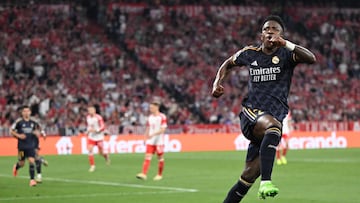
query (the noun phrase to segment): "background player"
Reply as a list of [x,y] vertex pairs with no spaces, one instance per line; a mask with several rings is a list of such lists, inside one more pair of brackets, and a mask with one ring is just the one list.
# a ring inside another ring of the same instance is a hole
[[40,136],[39,125],[37,122],[30,117],[31,113],[29,106],[23,106],[21,109],[21,118],[17,119],[12,125],[10,131],[11,135],[18,139],[18,162],[14,165],[13,170],[13,175],[17,177],[17,170],[24,166],[25,160],[28,157],[29,167],[30,181],[29,186],[36,186],[37,183],[34,178],[35,174],[35,139]]
[[153,154],[156,152],[158,159],[158,171],[157,175],[152,180],[160,180],[164,177],[162,175],[164,167],[164,143],[163,136],[166,130],[167,126],[167,119],[165,114],[161,113],[159,109],[160,105],[160,101],[154,101],[150,104],[149,111],[150,109],[150,114],[148,118],[145,132],[146,146],[146,151],[144,160],[143,165],[142,172],[136,175],[137,179],[147,180],[147,174]]
[[86,118],[87,124],[87,129],[86,133],[88,136],[88,157],[90,166],[89,171],[90,172],[94,172],[95,170],[95,163],[94,156],[93,152],[94,146],[97,146],[99,150],[99,154],[103,156],[105,158],[106,162],[109,166],[110,162],[110,158],[108,153],[104,151],[104,143],[103,145],[104,138],[104,134],[105,126],[104,121],[101,115],[97,114],[95,106],[89,106],[88,109],[88,114]]
[[258,194],[259,198],[264,199],[270,196],[272,197],[278,194],[279,189],[272,184],[271,179],[272,170],[276,152],[276,148],[280,141],[282,124],[281,123],[288,111],[287,99],[289,91],[294,68],[299,63],[314,63],[316,60],[314,54],[305,48],[283,39],[284,29],[284,25],[280,17],[276,16],[269,16],[264,20],[260,38],[262,42],[261,46],[257,47],[249,46],[239,51],[234,55],[227,59],[220,67],[217,73],[213,86],[212,95],[217,98],[221,96],[224,92],[223,82],[234,66],[245,66],[249,68],[248,92],[242,103],[243,109],[240,115],[241,128],[245,137],[250,140],[247,153],[245,167],[238,181],[229,191],[224,203],[235,203],[240,202],[257,178],[261,175],[261,180]]
[[[35,155],[36,173],[37,173],[36,177],[36,181],[37,183],[41,183],[42,181],[42,176],[41,171],[42,173],[42,163],[44,166],[48,166],[48,162],[39,154],[40,149],[39,142],[39,137],[35,137]],[[44,140],[46,139],[46,135],[45,131],[40,128],[40,125],[38,129],[40,131],[40,135],[42,136]]]
[[276,163],[279,165],[283,164],[287,164],[286,153],[287,155],[288,147],[288,141],[291,131],[292,133],[293,128],[292,123],[291,113],[289,110],[289,112],[285,118],[284,117],[282,131],[282,136],[281,141],[277,148],[276,155]]

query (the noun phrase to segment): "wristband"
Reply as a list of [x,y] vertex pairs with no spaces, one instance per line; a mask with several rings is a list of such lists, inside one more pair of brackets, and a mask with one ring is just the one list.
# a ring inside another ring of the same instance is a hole
[[296,45],[293,43],[287,40],[286,41],[285,47],[289,50],[292,51],[294,51]]

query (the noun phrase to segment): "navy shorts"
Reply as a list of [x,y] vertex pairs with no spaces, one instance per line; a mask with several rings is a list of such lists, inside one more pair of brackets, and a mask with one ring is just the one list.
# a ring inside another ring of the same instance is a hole
[[31,157],[35,158],[35,149],[33,148],[31,149],[19,149],[18,152],[18,159],[19,161],[23,161],[27,158]]
[[247,107],[243,107],[243,109],[239,116],[240,118],[240,124],[243,135],[250,141],[247,152],[246,161],[251,161],[260,155],[259,154],[260,146],[262,141],[254,136],[252,132],[256,123],[258,118],[261,116],[269,113],[259,110],[255,109],[251,109]]

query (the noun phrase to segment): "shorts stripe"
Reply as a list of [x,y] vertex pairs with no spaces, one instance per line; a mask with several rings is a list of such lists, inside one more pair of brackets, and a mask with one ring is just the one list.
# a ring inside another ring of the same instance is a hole
[[249,109],[245,107],[244,106],[243,111],[248,118],[249,118],[253,121],[255,121],[257,116],[256,117],[256,113],[255,115],[251,110],[252,109]]
[[243,111],[248,118],[253,122],[256,121],[256,120],[259,116],[264,114],[265,112],[258,109],[253,109],[245,107],[243,107]]

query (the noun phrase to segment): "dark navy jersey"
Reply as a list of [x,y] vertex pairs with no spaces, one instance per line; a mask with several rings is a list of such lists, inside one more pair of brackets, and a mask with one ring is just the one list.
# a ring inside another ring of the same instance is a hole
[[35,131],[33,130],[39,130],[40,126],[34,119],[31,119],[27,121],[21,118],[20,118],[16,120],[11,127],[11,129],[15,131],[19,134],[24,134],[26,135],[26,139],[22,140],[23,139],[18,139],[18,149],[21,150],[26,149],[30,149],[35,148],[35,144],[37,137],[33,132]]
[[248,92],[242,103],[243,106],[248,107],[252,109],[256,109],[270,113],[272,115],[280,121],[284,119],[288,112],[288,107],[287,100],[290,88],[291,80],[293,73],[293,71],[297,63],[295,62],[293,53],[285,48],[281,47],[274,53],[270,55],[263,53],[260,47],[248,46],[237,52],[232,58],[233,62],[237,65],[247,67],[249,71]]

